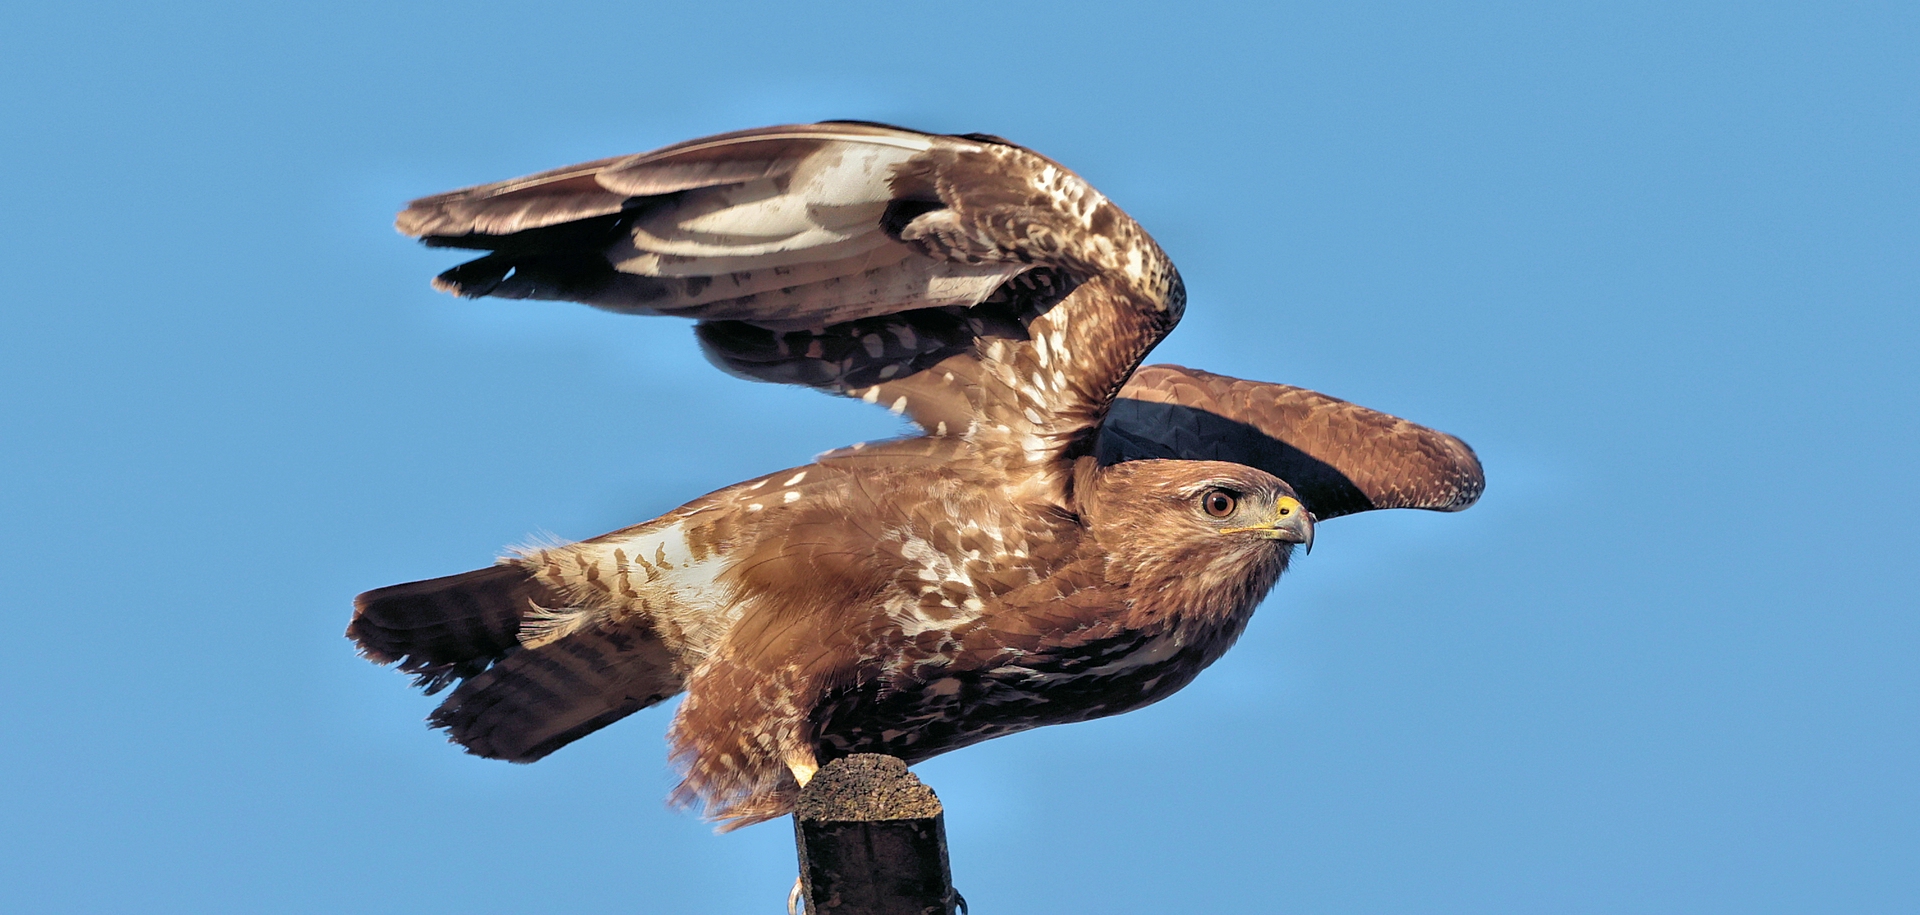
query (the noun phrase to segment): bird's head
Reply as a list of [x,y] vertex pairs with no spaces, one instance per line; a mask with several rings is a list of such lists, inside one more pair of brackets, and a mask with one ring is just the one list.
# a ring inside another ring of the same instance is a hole
[[1208,600],[1255,603],[1286,567],[1295,547],[1312,548],[1315,519],[1288,483],[1254,467],[1224,462],[1143,459],[1107,466],[1086,477],[1077,499],[1091,532],[1141,585],[1156,581],[1206,593]]

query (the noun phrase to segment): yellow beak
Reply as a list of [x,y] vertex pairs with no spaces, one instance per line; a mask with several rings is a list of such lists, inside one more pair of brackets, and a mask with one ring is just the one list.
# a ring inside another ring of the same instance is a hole
[[1300,501],[1290,496],[1283,496],[1276,500],[1272,519],[1266,524],[1245,527],[1222,529],[1221,534],[1242,533],[1252,533],[1263,538],[1300,544],[1307,553],[1311,552],[1314,536],[1315,519]]

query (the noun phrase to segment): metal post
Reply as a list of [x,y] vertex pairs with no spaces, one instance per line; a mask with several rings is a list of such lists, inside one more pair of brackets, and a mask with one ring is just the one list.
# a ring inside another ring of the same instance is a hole
[[875,754],[858,754],[834,761],[822,768],[801,792],[794,817],[801,875],[807,915],[949,915],[964,904],[952,887],[944,831],[943,809],[935,794],[894,757]]

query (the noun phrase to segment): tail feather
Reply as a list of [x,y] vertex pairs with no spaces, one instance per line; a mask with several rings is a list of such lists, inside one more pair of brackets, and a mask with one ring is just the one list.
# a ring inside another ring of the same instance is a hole
[[459,678],[473,676],[518,645],[517,635],[524,615],[550,598],[520,564],[503,564],[456,575],[392,586],[364,593],[355,599],[355,614],[345,634],[356,642],[362,655],[378,663],[398,663],[400,670],[416,675],[417,683],[432,694]]
[[600,615],[561,614],[566,626],[555,624],[556,613],[573,609],[574,600],[540,583],[524,562],[510,561],[485,569],[379,589],[360,595],[347,633],[365,657],[378,663],[396,663],[430,694],[459,683],[430,717],[430,724],[447,730],[451,739],[479,756],[529,763],[584,735],[675,694],[684,688],[675,655],[654,635],[645,619],[632,615],[616,620]]
[[451,739],[478,756],[530,763],[589,733],[680,692],[684,686],[671,651],[650,633],[623,627],[599,626],[573,633],[546,644],[513,652],[491,667],[463,681],[430,716],[430,724],[447,730]]

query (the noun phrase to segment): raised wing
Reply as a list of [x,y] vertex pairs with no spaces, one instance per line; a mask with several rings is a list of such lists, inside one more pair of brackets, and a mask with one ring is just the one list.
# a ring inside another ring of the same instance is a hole
[[1153,365],[1136,371],[1115,402],[1099,439],[1098,456],[1103,463],[1156,458],[1219,460],[1256,466],[1290,483],[1311,511],[1321,519],[1375,509],[1404,507],[1456,512],[1474,503],[1485,488],[1484,473],[1472,449],[1456,437],[1303,388],[1243,380],[1173,365]]
[[731,372],[756,379],[805,385],[889,406],[937,436],[954,435],[1019,460],[1047,462],[1086,448],[1111,399],[1150,348],[1172,328],[1184,306],[1184,288],[1164,254],[1137,224],[1075,174],[1037,154],[993,137],[933,135],[867,123],[832,122],[742,131],[421,199],[400,214],[397,227],[431,245],[491,252],[439,275],[436,286],[461,295],[574,300],[617,311],[693,317],[709,359]]

